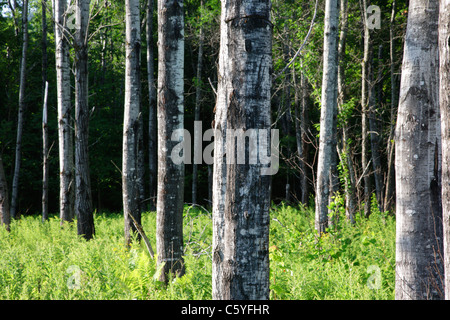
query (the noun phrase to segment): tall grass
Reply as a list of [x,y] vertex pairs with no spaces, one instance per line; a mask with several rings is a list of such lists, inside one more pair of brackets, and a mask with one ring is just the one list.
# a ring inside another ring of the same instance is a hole
[[[52,217],[43,224],[38,216],[28,216],[12,222],[10,234],[0,227],[0,299],[211,299],[211,255],[212,229],[211,214],[186,206],[184,224],[186,275],[181,278],[173,279],[167,286],[157,281],[155,260],[151,259],[144,245],[135,241],[130,249],[125,249],[123,233],[123,216],[119,214],[95,214],[96,235],[89,243],[76,235],[76,226],[67,225],[61,228],[59,219]],[[393,299],[394,283],[394,255],[395,227],[393,218],[377,213],[367,219],[356,219],[356,225],[350,225],[341,217],[336,225],[324,236],[318,239],[314,230],[313,213],[308,209],[298,209],[287,206],[278,206],[271,210],[270,250],[271,276],[271,299]],[[153,246],[155,245],[155,211],[143,214],[142,224]]]

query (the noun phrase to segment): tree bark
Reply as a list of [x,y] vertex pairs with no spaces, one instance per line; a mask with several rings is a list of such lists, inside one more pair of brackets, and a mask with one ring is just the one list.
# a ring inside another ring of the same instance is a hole
[[125,63],[125,97],[122,160],[122,187],[125,241],[128,246],[132,243],[132,233],[138,233],[129,214],[141,225],[141,209],[139,156],[140,149],[139,142],[139,138],[142,125],[140,113],[140,44],[140,29],[139,0],[126,0],[125,4],[126,14],[126,39],[125,52],[126,56]]
[[402,69],[395,146],[396,196],[396,278],[395,299],[439,299],[443,289],[439,276],[443,274],[443,263],[441,259],[443,234],[441,196],[441,136],[439,103],[438,46],[438,1],[412,0],[409,5],[407,26]]
[[439,16],[439,53],[440,65],[439,69],[440,79],[440,99],[441,121],[442,143],[442,196],[444,243],[444,254],[445,284],[445,299],[450,301],[450,164],[450,75],[450,0],[440,1]]
[[153,30],[153,13],[154,7],[153,0],[148,0],[146,11],[147,20],[146,23],[146,34],[147,56],[147,73],[149,93],[149,184],[150,206],[150,210],[152,211],[156,210],[157,182],[157,129],[156,112],[157,104],[156,87],[154,73],[154,53]]
[[9,199],[8,188],[4,172],[3,162],[1,152],[0,154],[0,224],[5,226],[5,227],[9,232],[10,230],[10,214]]
[[75,211],[77,219],[77,225],[78,235],[82,235],[87,240],[91,239],[95,233],[93,213],[90,176],[88,147],[89,125],[88,84],[88,36],[89,10],[90,0],[76,0],[76,28],[74,47],[75,45],[75,120],[76,124],[75,129],[75,181],[76,185],[75,196]]
[[22,47],[22,54],[20,68],[19,93],[19,103],[17,125],[17,130],[15,154],[15,166],[12,187],[12,195],[10,213],[12,218],[16,218],[18,207],[17,201],[18,201],[19,180],[21,164],[22,138],[26,105],[25,101],[27,68],[27,55],[29,38],[28,29],[28,0],[24,0],[22,10],[22,34],[23,38]]
[[75,188],[74,173],[74,168],[73,133],[71,127],[71,113],[72,109],[71,104],[70,73],[70,69],[69,48],[64,14],[67,8],[66,0],[55,0],[55,43],[56,47],[55,51],[57,99],[58,121],[59,161],[59,174],[60,178],[59,195],[59,204],[61,224],[73,221],[74,215]]
[[[269,299],[269,258],[268,254],[270,193],[270,176],[262,173],[266,166],[260,163],[236,164],[234,138],[227,137],[229,129],[246,134],[250,129],[260,129],[259,132],[270,130],[271,121],[270,116],[271,71],[272,63],[272,25],[270,21],[270,10],[271,2],[267,0],[258,2],[247,0],[242,1],[222,0],[220,50],[219,54],[218,87],[214,127],[216,131],[214,150],[213,208],[213,299]],[[251,151],[249,146],[244,149],[246,153]]]
[[321,103],[320,134],[317,173],[315,209],[315,225],[316,231],[320,234],[326,231],[328,224],[328,202],[330,190],[330,170],[332,158],[332,153],[336,151],[334,140],[336,132],[337,96],[337,76],[338,54],[338,26],[339,6],[337,0],[327,0],[325,4],[324,50],[323,55],[323,69],[322,90]]
[[[158,0],[158,94],[157,110],[158,132],[158,179],[157,202],[157,238],[158,266],[163,265],[159,280],[165,282],[169,281],[169,274],[180,276],[184,275],[185,269],[183,256],[183,215],[184,193],[184,163],[177,164],[172,160],[171,153],[179,141],[172,141],[171,137],[175,130],[183,130],[184,112],[183,82],[184,70],[184,7],[182,0]],[[180,139],[184,139],[183,134]]]

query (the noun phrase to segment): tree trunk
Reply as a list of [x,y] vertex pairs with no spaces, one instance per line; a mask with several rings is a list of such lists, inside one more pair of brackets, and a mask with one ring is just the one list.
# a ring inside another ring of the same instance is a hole
[[369,104],[371,103],[370,97],[368,68],[370,63],[370,33],[367,21],[367,0],[362,0],[362,8],[364,31],[364,49],[362,67],[361,100],[362,126],[361,130],[362,142],[361,159],[363,180],[364,182],[364,216],[367,217],[371,214],[371,184],[369,162],[370,157],[369,154],[369,140],[368,119],[370,108]]
[[[270,21],[270,0],[256,2],[248,0],[240,1],[228,0],[222,2],[220,43],[217,99],[214,126],[215,130],[213,198],[213,299],[269,299],[269,264],[268,247],[269,241],[270,176],[263,173],[267,167],[260,163],[236,164],[234,138],[230,131],[245,134],[251,129],[258,129],[267,133],[271,126],[270,111],[272,51],[272,25]],[[241,153],[256,152],[250,145],[243,148]],[[259,154],[264,153],[268,150],[260,150]]]
[[88,35],[89,11],[90,0],[76,0],[76,17],[77,29],[75,35],[75,120],[76,124],[75,129],[75,180],[76,184],[75,197],[75,211],[77,219],[77,224],[78,234],[83,236],[86,240],[91,239],[95,233],[93,214],[91,189],[88,148],[89,122],[88,91],[88,45],[87,47]]
[[5,177],[3,163],[2,156],[0,153],[0,224],[5,226],[5,227],[9,232],[10,230],[10,215],[9,198],[7,182]]
[[48,126],[47,107],[48,85],[48,81],[46,83],[44,94],[43,113],[42,123],[43,141],[43,168],[42,191],[42,221],[46,221],[48,218],[48,179],[49,175],[48,166],[49,166],[48,161],[48,154],[49,150],[48,141]]
[[388,157],[387,162],[388,171],[387,172],[384,203],[384,212],[392,211],[394,206],[394,186],[395,182],[394,165],[394,153],[395,147],[393,142],[395,131],[396,112],[398,103],[398,92],[396,82],[395,68],[394,55],[395,51],[394,40],[394,24],[396,9],[396,1],[394,0],[392,4],[392,8],[390,24],[390,68],[391,90],[391,110],[390,125],[389,136],[387,144],[387,153]]
[[[194,121],[200,121],[201,88],[202,83],[201,78],[203,62],[203,44],[204,40],[203,33],[203,27],[201,24],[200,28],[199,43],[199,48],[197,60],[196,91],[196,96],[194,114]],[[202,159],[195,159],[194,157],[193,168],[192,193],[192,203],[196,205],[198,201],[197,197],[198,189],[198,166],[197,162]],[[202,132],[199,130],[200,126],[194,126],[194,150],[198,151],[202,149],[202,141],[200,137],[202,136]],[[201,11],[203,7],[203,1],[201,0]],[[199,154],[197,151],[195,154]],[[202,18],[200,15],[200,19]]]
[[450,301],[450,164],[450,75],[450,1],[440,1],[439,16],[439,49],[440,67],[439,71],[440,77],[440,100],[442,132],[442,159],[443,163],[442,170],[442,196],[444,236],[444,251],[443,253],[445,260],[444,266],[445,270],[445,299]]
[[323,72],[322,87],[319,148],[318,158],[316,190],[315,213],[315,228],[319,234],[325,232],[328,225],[328,202],[330,190],[330,170],[332,158],[332,153],[336,151],[334,141],[336,130],[337,98],[337,76],[338,54],[338,26],[339,6],[337,0],[326,0],[325,7],[324,45],[323,60]]
[[148,0],[146,11],[147,18],[146,25],[147,64],[147,71],[149,94],[149,184],[150,206],[150,210],[152,211],[156,210],[157,182],[157,131],[156,110],[157,106],[156,101],[156,88],[154,74],[154,53],[153,30],[153,13],[154,7],[153,0]]
[[441,147],[438,67],[439,63],[438,48],[438,0],[411,0],[409,6],[401,79],[395,147],[396,195],[396,282],[395,294],[396,299],[439,299],[443,289],[439,276],[443,274],[442,244],[441,167]]
[[[307,97],[308,93],[307,84],[303,71],[300,76],[301,98],[300,125],[302,150],[301,151],[300,160],[303,171],[301,182],[301,187],[302,191],[301,196],[301,202],[305,205],[307,205],[309,200],[309,187],[307,166],[308,160],[308,152],[309,150],[307,142],[307,136],[308,108],[308,104]],[[301,63],[303,68],[302,61]]]
[[19,181],[21,162],[21,153],[22,137],[26,105],[25,102],[27,67],[27,54],[29,38],[28,31],[28,0],[24,0],[22,10],[22,33],[23,37],[22,50],[22,55],[20,69],[19,92],[19,103],[17,125],[16,147],[15,152],[15,168],[13,177],[11,205],[10,212],[12,218],[16,218],[18,207],[17,200],[18,202],[18,195]]
[[[172,141],[171,137],[173,133],[182,131],[184,126],[184,99],[183,95],[184,65],[184,6],[182,0],[158,0],[158,7],[158,97],[157,115],[158,127],[158,179],[157,202],[157,240],[158,266],[163,265],[159,280],[165,282],[169,281],[169,273],[181,277],[185,271],[183,255],[183,215],[184,193],[184,163],[175,163],[170,154],[179,141]],[[184,139],[183,133],[180,139]]]
[[122,158],[122,188],[124,220],[125,224],[124,229],[126,245],[130,246],[132,239],[132,234],[137,232],[130,215],[141,225],[141,202],[139,178],[139,138],[142,125],[140,114],[140,29],[139,0],[126,0],[125,4],[126,14],[126,43],[125,47],[126,51],[125,68],[125,97]]
[[65,16],[64,14],[67,8],[66,0],[55,0],[55,43],[56,47],[55,52],[57,96],[58,124],[59,157],[60,195],[59,201],[60,217],[61,223],[73,221],[74,215],[75,186],[74,175],[73,133],[71,127],[71,106],[70,71],[69,49],[66,30]]

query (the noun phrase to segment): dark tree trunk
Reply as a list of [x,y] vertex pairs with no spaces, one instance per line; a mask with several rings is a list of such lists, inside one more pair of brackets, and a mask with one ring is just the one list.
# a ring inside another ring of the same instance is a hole
[[183,82],[184,78],[184,12],[182,0],[158,0],[158,61],[158,100],[157,104],[158,138],[158,180],[157,203],[157,240],[158,266],[163,265],[159,280],[165,282],[169,281],[169,274],[176,276],[183,276],[185,269],[183,256],[183,216],[184,194],[184,163],[176,164],[171,156],[174,147],[181,142],[171,140],[172,135],[178,130],[183,130],[184,112]]

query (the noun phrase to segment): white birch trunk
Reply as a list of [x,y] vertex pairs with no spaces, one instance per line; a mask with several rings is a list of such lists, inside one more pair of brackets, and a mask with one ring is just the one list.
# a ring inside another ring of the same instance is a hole
[[59,189],[59,204],[61,224],[65,221],[72,221],[74,217],[74,193],[75,187],[74,174],[73,145],[72,130],[70,125],[71,121],[71,105],[70,72],[69,49],[67,35],[65,30],[66,26],[64,15],[67,8],[67,2],[64,0],[55,0],[55,51],[57,100],[58,120],[59,165],[60,186]]
[[441,0],[439,11],[439,34],[440,82],[440,100],[442,141],[442,196],[444,235],[444,251],[443,253],[445,261],[444,265],[445,269],[445,299],[450,301],[450,0]]
[[328,213],[329,185],[331,160],[334,145],[333,140],[335,136],[336,128],[335,118],[337,113],[337,75],[338,53],[338,26],[339,6],[337,0],[327,0],[325,4],[324,50],[323,55],[323,69],[322,90],[321,103],[320,134],[317,173],[315,209],[315,228],[319,234],[324,233],[328,225]]
[[270,176],[261,175],[262,164],[231,164],[231,150],[226,149],[226,129],[240,129],[245,131],[251,129],[270,129],[270,100],[272,56],[272,25],[270,21],[270,1],[241,1],[227,0],[222,2],[220,50],[219,56],[218,91],[216,107],[215,126],[216,132],[214,150],[213,207],[213,299],[269,299],[269,263],[268,250],[270,191]]
[[439,101],[438,54],[438,0],[411,0],[409,8],[402,69],[395,146],[396,196],[396,280],[395,294],[396,299],[440,299],[439,291],[444,292],[438,274],[443,274],[441,257],[442,249],[441,167],[441,137]]
[[125,4],[126,14],[126,42],[125,77],[125,98],[124,117],[123,134],[122,167],[122,183],[123,205],[125,228],[125,239],[127,244],[131,245],[131,231],[136,232],[133,222],[128,215],[131,214],[140,225],[141,223],[141,214],[139,176],[139,138],[142,122],[140,119],[140,29],[139,0],[126,0]]

